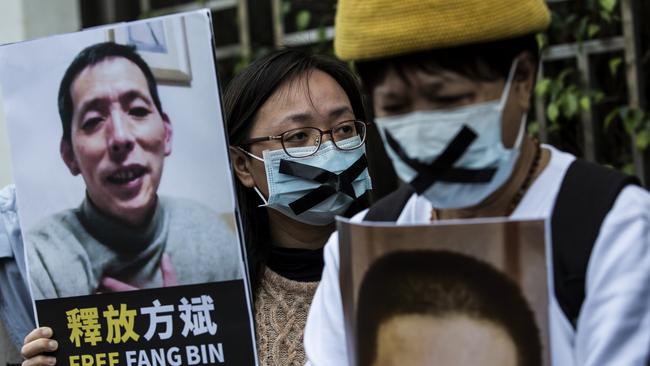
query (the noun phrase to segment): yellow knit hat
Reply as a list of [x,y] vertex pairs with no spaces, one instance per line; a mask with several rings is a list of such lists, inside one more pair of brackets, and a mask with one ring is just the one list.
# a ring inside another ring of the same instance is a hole
[[550,21],[550,14],[544,0],[338,0],[336,17],[335,52],[342,60],[367,60],[438,48],[443,48],[510,38],[540,31],[546,29]]

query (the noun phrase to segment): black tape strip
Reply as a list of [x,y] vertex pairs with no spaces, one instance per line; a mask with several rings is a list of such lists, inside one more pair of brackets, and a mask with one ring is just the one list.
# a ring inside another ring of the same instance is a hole
[[429,166],[414,159],[410,158],[399,144],[387,130],[385,131],[387,143],[391,148],[398,156],[402,160],[419,174],[424,174],[429,168]]
[[279,173],[293,176],[315,181],[319,183],[325,183],[331,180],[336,179],[337,175],[324,169],[294,161],[286,160],[280,160]]
[[313,207],[322,202],[337,192],[332,186],[326,185],[321,185],[300,198],[290,203],[289,206],[294,213],[294,214],[299,215]]
[[470,128],[464,126],[452,140],[438,158],[430,164],[425,164],[410,158],[399,144],[387,130],[386,133],[386,139],[388,144],[399,157],[403,161],[417,172],[417,176],[409,183],[417,194],[421,194],[437,181],[453,183],[486,183],[490,181],[496,172],[496,168],[476,169],[470,169],[454,168],[453,164],[459,160],[477,136]]
[[324,169],[288,160],[281,160],[279,171],[280,173],[315,181],[322,184],[319,187],[311,191],[302,197],[289,204],[294,214],[299,215],[304,212],[317,205],[338,192],[341,192],[356,200],[356,197],[352,183],[367,167],[367,160],[364,154],[356,162],[339,174],[333,173]]
[[344,193],[354,199],[356,197],[352,183],[367,167],[367,160],[365,154],[355,161],[350,167],[339,174],[337,184],[336,190]]

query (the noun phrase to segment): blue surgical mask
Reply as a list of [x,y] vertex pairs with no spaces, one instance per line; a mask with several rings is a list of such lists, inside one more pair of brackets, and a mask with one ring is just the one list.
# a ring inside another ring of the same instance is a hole
[[411,159],[424,164],[430,164],[438,158],[463,128],[468,128],[476,134],[476,138],[454,164],[453,168],[475,171],[489,169],[493,171],[490,181],[479,183],[456,183],[437,181],[420,194],[430,201],[433,207],[442,209],[468,207],[480,203],[505,183],[510,176],[519,155],[525,127],[525,115],[522,120],[516,142],[512,148],[506,148],[502,142],[502,119],[504,107],[508,98],[517,63],[516,59],[512,66],[502,95],[499,100],[447,110],[418,111],[398,116],[386,117],[375,119],[388,154],[400,179],[407,183],[412,182],[419,174],[390,147],[386,137],[387,131],[400,146],[403,152]]
[[[308,224],[321,226],[329,224],[334,221],[335,216],[343,214],[355,200],[372,187],[365,159],[365,148],[361,147],[353,150],[338,150],[331,141],[325,141],[315,154],[307,157],[297,158],[289,156],[283,149],[275,150],[267,150],[263,152],[263,159],[248,153],[252,157],[264,162],[269,192],[268,201],[255,186],[255,190],[264,202],[264,206],[272,208],[295,220]],[[350,179],[351,188],[347,194],[337,190],[324,194],[328,197],[321,201],[317,197],[316,201],[307,198],[307,206],[312,206],[301,212],[295,210],[291,204],[311,193],[312,197],[317,189],[324,184],[314,180],[302,178],[294,175],[281,173],[281,165],[289,165],[293,162],[305,166],[308,171],[310,167],[320,169],[332,178],[349,169],[357,172]],[[338,143],[342,147],[359,145],[358,136]],[[291,148],[290,152],[298,155],[312,148]]]

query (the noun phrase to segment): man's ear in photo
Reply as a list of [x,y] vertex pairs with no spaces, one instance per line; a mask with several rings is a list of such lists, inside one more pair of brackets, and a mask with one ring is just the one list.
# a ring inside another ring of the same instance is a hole
[[80,170],[74,153],[71,141],[63,139],[60,142],[60,154],[64,162],[70,171],[71,174],[75,176],[79,174]]
[[169,156],[171,154],[172,150],[173,130],[171,122],[167,114],[166,113],[162,113],[161,115],[163,120],[165,131],[165,156]]

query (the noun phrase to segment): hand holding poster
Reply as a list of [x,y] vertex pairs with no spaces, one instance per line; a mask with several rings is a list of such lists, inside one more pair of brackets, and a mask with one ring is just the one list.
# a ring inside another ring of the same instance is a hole
[[0,47],[0,76],[15,172],[19,210],[31,287],[39,325],[52,327],[58,344],[57,362],[63,365],[246,365],[255,363],[250,308],[242,247],[236,228],[235,203],[215,69],[209,12],[202,11],[68,34]]
[[341,287],[348,345],[352,359],[350,365],[426,365],[433,361],[446,365],[548,365],[547,281],[545,251],[545,230],[543,221],[502,221],[436,224],[419,226],[399,226],[376,224],[355,224],[345,221],[338,222],[341,263]]

